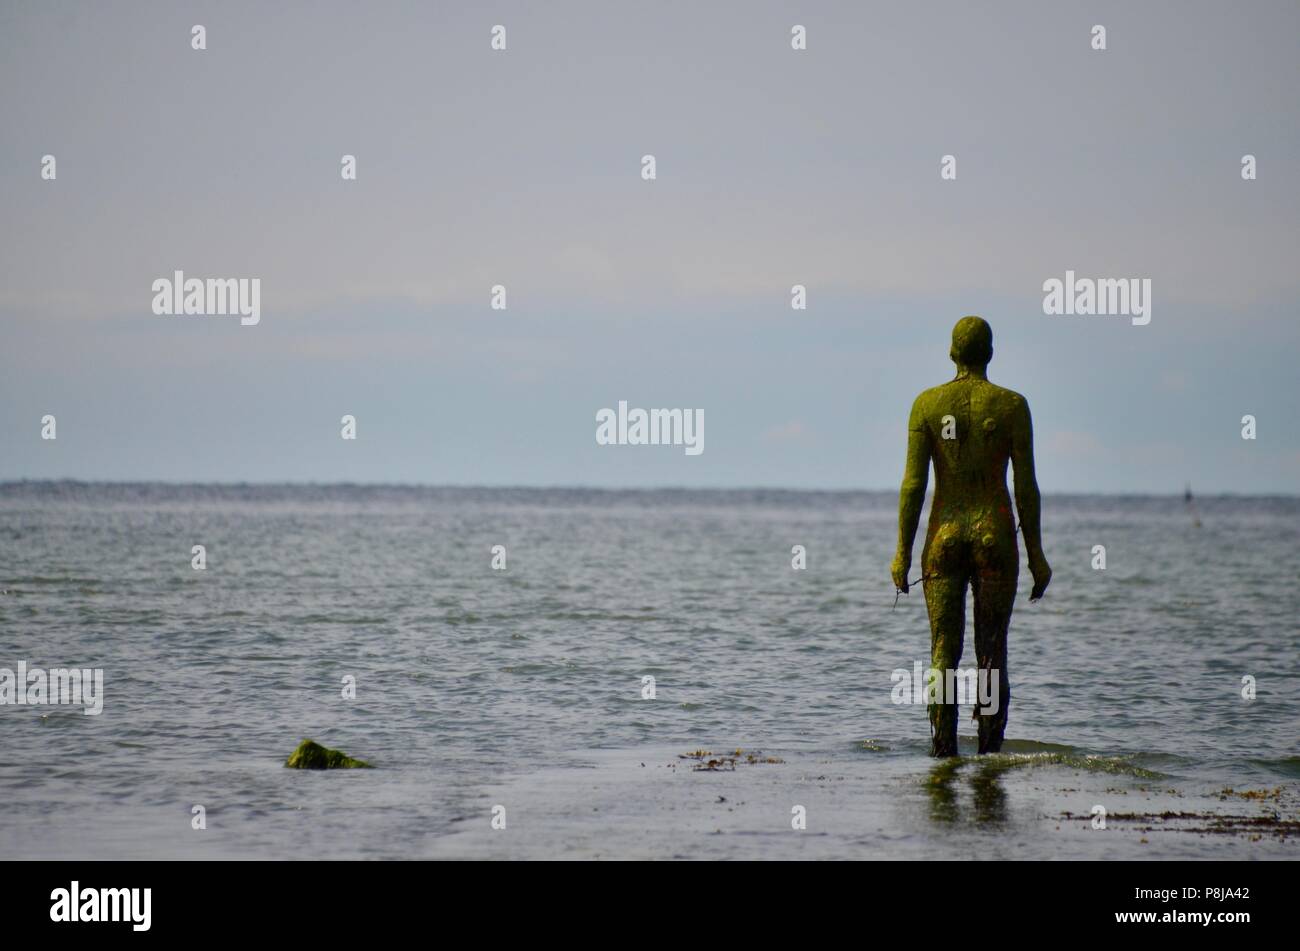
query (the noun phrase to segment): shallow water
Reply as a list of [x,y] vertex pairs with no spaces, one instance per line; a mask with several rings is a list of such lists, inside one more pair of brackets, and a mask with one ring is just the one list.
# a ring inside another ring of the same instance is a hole
[[[1295,836],[1215,834],[1115,819],[1093,830],[1089,813],[1200,811],[1295,818],[1300,758],[1300,499],[1197,499],[1198,527],[1181,498],[1048,497],[1044,503],[1044,544],[1055,573],[1046,600],[1029,605],[1026,568],[1011,630],[1009,746],[1001,757],[930,761],[925,707],[893,704],[891,672],[928,662],[928,627],[919,590],[895,602],[887,571],[897,529],[892,493],[160,486],[20,483],[0,486],[0,665],[103,667],[104,713],[89,717],[70,707],[0,706],[0,857],[674,857],[1295,857]],[[379,770],[320,773],[285,770],[282,762],[305,736],[378,765]],[[754,749],[783,761],[701,773],[679,753]],[[1221,794],[1222,789],[1281,791],[1268,801]],[[807,547],[808,569],[791,570],[791,546]],[[207,546],[207,570],[190,568],[192,545]],[[506,570],[491,569],[493,545],[506,546]],[[1106,545],[1107,569],[1091,569],[1095,544]],[[193,805],[205,806],[207,829],[191,829]],[[491,829],[492,806],[505,806],[506,829]],[[1242,699],[1244,675],[1257,678],[1257,699]],[[791,829],[793,807],[805,807],[807,830]],[[344,676],[356,677],[356,700],[341,697]],[[656,678],[656,699],[641,699],[645,675]]]

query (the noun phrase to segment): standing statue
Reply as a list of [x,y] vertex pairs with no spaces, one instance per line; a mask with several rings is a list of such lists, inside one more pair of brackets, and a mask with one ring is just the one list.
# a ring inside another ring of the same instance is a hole
[[[1029,600],[1041,599],[1052,576],[1040,540],[1040,497],[1034,473],[1031,416],[1023,396],[989,382],[985,372],[993,353],[991,327],[978,316],[966,316],[954,325],[950,355],[958,370],[954,379],[918,395],[910,413],[906,466],[900,494],[899,540],[891,572],[897,590],[907,593],[913,544],[926,494],[929,466],[933,460],[936,484],[922,557],[922,579],[931,629],[931,669],[939,672],[956,671],[963,647],[967,585],[973,589],[975,645],[979,676],[997,687],[997,705],[975,706],[980,754],[1001,750],[1011,692],[1007,675],[1007,634],[1017,587],[1019,552],[1006,480],[1008,460],[1013,464],[1015,500],[1034,584]],[[932,757],[957,756],[957,698],[946,694],[928,706],[932,735]]]

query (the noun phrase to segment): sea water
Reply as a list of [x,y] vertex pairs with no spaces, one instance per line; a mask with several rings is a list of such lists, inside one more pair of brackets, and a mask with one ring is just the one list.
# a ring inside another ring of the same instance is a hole
[[[897,534],[895,493],[26,483],[0,485],[0,666],[103,669],[102,711],[94,717],[71,705],[0,705],[0,858],[291,857],[917,858],[1295,857],[1295,836],[1217,831],[1212,820],[1123,819],[1171,812],[1295,818],[1300,743],[1300,499],[1264,498],[1044,497],[1042,537],[1055,574],[1045,600],[1031,605],[1025,566],[1010,631],[1008,743],[1002,755],[931,761],[925,706],[894,703],[892,673],[929,663],[929,631],[921,589],[896,600],[888,570]],[[287,755],[306,737],[373,763],[378,769],[310,773],[282,767]],[[974,724],[962,710],[962,751],[973,753]],[[806,568],[794,569],[793,546],[804,546]],[[1095,569],[1094,546],[1106,546],[1106,568]],[[969,623],[963,664],[975,660]]]

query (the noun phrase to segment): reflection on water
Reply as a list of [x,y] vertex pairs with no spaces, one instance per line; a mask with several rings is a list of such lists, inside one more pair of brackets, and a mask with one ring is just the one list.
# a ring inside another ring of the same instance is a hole
[[971,785],[974,795],[976,822],[988,824],[1005,823],[1007,816],[1006,792],[1001,781],[1001,775],[1011,767],[997,760],[984,760],[979,762],[971,779]]
[[953,787],[955,778],[963,760],[957,757],[940,759],[930,770],[927,788],[929,794],[931,819],[936,822],[955,822],[960,818],[956,794]]
[[960,800],[959,775],[964,772],[968,776],[972,799],[971,820],[982,825],[1006,823],[1007,817],[1007,798],[1001,776],[1016,765],[1014,761],[999,757],[973,759],[968,757],[952,757],[940,760],[931,768],[926,786],[928,791],[931,820],[937,823],[956,823],[966,819]]

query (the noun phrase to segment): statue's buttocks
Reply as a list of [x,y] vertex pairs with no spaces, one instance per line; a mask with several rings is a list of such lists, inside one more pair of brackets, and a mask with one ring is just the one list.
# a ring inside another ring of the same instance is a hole
[[[1015,500],[1035,582],[1031,600],[1042,596],[1051,574],[1040,545],[1039,496],[1033,469],[1032,428],[1028,405],[1021,395],[987,381],[986,366],[992,355],[992,331],[979,317],[965,317],[954,327],[951,355],[958,368],[956,379],[920,393],[911,409],[906,469],[900,495],[900,529],[898,549],[891,572],[899,591],[908,591],[912,548],[932,464],[935,472],[935,489],[922,557],[922,578],[932,630],[931,667],[941,671],[955,670],[962,651],[967,587],[973,591],[976,653],[980,668],[997,674],[999,703],[977,710],[981,753],[1001,748],[1010,696],[1006,668],[1006,636],[1015,595],[1019,564],[1017,528],[1006,483],[1008,463],[1014,468]],[[951,702],[930,704],[934,755],[956,755],[956,706]]]

